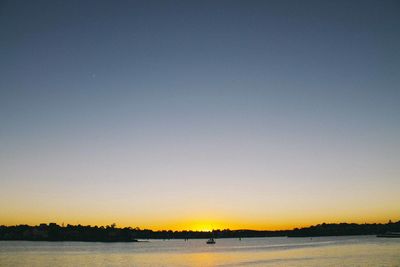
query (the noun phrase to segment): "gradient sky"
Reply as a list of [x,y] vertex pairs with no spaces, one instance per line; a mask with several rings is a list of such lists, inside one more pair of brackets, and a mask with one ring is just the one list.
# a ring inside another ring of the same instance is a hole
[[47,222],[127,226],[157,229],[196,229],[229,228],[280,229],[326,222],[383,222],[400,219],[400,6],[398,1],[292,1],[0,1],[0,224],[35,224]]

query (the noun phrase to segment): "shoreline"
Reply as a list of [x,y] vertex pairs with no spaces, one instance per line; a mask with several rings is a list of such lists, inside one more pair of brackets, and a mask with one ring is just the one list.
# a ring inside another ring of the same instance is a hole
[[400,221],[396,222],[389,222],[385,224],[359,224],[351,223],[329,224],[325,223],[303,228],[296,228],[292,230],[265,231],[259,230],[231,230],[227,229],[221,230],[218,229],[207,232],[201,231],[175,231],[169,230],[155,231],[144,229],[127,227],[123,228],[118,228],[114,225],[108,226],[90,226],[74,225],[60,226],[55,223],[45,224],[41,224],[37,226],[22,225],[12,226],[0,226],[0,240],[39,241],[67,241],[90,242],[102,242],[106,243],[121,242],[141,242],[138,240],[147,240],[152,239],[157,240],[180,239],[184,240],[195,239],[222,238],[244,238],[277,237],[286,237],[290,238],[297,237],[347,236],[376,235],[384,237],[389,233],[395,233],[400,232]]

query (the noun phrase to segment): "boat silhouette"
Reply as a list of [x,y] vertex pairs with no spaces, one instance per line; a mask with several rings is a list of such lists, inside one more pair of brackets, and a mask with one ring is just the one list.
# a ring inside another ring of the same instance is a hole
[[215,244],[216,243],[214,239],[215,238],[210,238],[209,241],[208,239],[206,243],[209,244]]

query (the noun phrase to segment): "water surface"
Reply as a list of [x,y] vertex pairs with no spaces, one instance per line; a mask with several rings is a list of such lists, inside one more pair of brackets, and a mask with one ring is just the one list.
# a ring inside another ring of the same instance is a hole
[[0,266],[138,266],[242,266],[400,266],[400,239],[377,238],[373,236],[351,236],[343,237],[288,238],[284,237],[264,238],[223,239],[217,239],[215,245],[207,245],[205,240],[152,240],[148,242],[128,243],[100,243],[78,242],[40,242],[18,241],[0,241]]

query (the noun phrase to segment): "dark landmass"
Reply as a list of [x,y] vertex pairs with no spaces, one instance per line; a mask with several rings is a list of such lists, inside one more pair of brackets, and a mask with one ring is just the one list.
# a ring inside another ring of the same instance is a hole
[[390,238],[400,238],[400,232],[387,232],[384,234],[378,234],[377,237]]
[[389,232],[400,232],[400,221],[394,223],[390,221],[385,224],[359,224],[351,223],[329,224],[324,223],[300,229],[296,228],[293,230],[288,232],[288,237],[303,237],[326,236],[334,236],[357,235],[382,235]]
[[287,236],[287,231],[267,231],[245,230],[213,230],[212,232],[192,231],[174,231],[170,230],[156,231],[129,227],[123,228],[116,228],[115,225],[107,226],[91,226],[73,225],[61,226],[54,223],[42,224],[38,226],[20,225],[16,226],[0,226],[0,240],[18,240],[41,241],[80,241],[103,242],[135,242],[139,239],[193,239],[208,238],[212,237],[217,238],[262,237],[283,236]]
[[212,237],[217,238],[235,238],[258,237],[275,237],[279,236],[298,237],[331,236],[356,235],[382,235],[388,232],[400,232],[400,221],[394,223],[390,222],[386,224],[357,224],[351,223],[329,224],[325,223],[300,229],[272,231],[246,230],[213,230],[212,232],[190,231],[173,231],[169,230],[157,231],[129,227],[123,228],[116,228],[115,224],[108,226],[91,226],[73,225],[61,226],[54,223],[46,224],[41,224],[38,226],[20,225],[14,226],[0,226],[0,240],[16,240],[39,241],[76,241],[99,242],[136,242],[140,239],[191,239],[208,238]]
[[15,226],[0,226],[0,240],[16,240],[39,241],[77,241],[100,242],[137,242],[129,228],[115,228],[115,225],[108,226],[104,227],[75,225],[60,226],[54,223],[48,224],[41,224],[38,226],[21,225]]

